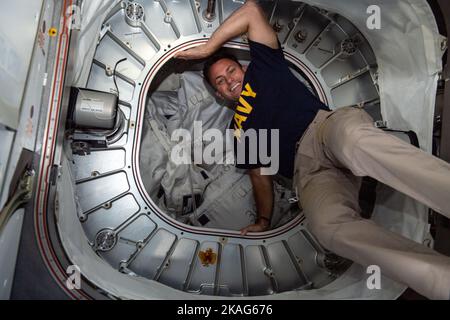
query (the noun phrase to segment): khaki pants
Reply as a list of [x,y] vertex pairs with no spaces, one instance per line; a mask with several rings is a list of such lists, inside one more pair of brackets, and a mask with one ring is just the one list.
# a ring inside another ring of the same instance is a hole
[[424,246],[376,225],[373,221],[361,218],[358,202],[359,187],[362,176],[369,176],[406,194],[448,217],[450,216],[450,165],[397,138],[374,127],[372,118],[364,111],[358,108],[348,107],[332,112],[320,111],[302,138],[296,155],[294,179],[310,230],[324,247],[363,266],[376,265],[380,267],[382,274],[403,283],[431,299],[450,299],[450,258],[440,254]]

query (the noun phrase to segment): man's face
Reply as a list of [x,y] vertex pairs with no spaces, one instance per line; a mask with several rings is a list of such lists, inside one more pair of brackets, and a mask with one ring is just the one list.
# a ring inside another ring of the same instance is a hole
[[209,74],[210,81],[216,90],[216,94],[220,97],[227,100],[232,101],[238,101],[242,90],[242,85],[246,68],[241,67],[241,65],[230,59],[226,58],[219,60],[210,67]]

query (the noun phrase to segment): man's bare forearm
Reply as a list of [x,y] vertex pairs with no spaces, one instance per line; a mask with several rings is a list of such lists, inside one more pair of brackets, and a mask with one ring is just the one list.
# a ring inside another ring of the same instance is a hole
[[250,40],[264,44],[274,49],[278,49],[278,40],[276,35],[272,28],[269,24],[262,10],[256,2],[252,0],[248,0],[244,5],[231,14],[213,34],[206,44],[199,45],[199,46],[182,51],[175,54],[175,58],[188,59],[200,59],[208,57],[220,48],[227,41],[243,34],[247,34]]
[[254,169],[250,171],[250,178],[252,183],[255,201],[257,210],[258,218],[266,219],[269,224],[272,216],[273,206],[273,184],[272,177],[267,175],[260,175],[260,169]]

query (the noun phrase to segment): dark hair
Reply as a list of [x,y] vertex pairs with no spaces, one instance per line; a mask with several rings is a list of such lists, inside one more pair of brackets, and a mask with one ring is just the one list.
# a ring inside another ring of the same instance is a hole
[[205,61],[203,69],[203,74],[204,78],[208,84],[215,88],[209,78],[209,73],[210,69],[214,63],[215,64],[218,61],[224,59],[229,59],[237,63],[241,66],[241,64],[235,56],[225,51],[221,50],[211,56]]

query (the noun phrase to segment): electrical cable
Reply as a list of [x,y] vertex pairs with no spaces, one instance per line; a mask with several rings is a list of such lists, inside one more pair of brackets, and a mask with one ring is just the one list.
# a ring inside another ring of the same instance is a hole
[[114,65],[113,75],[113,79],[115,86],[117,94],[118,99],[119,97],[119,92],[116,80],[116,69],[119,64],[127,60],[127,58],[124,58],[116,62],[115,67]]

